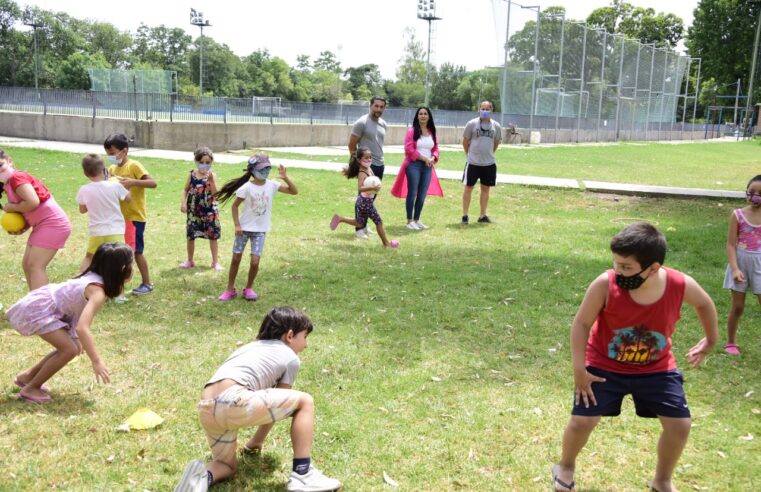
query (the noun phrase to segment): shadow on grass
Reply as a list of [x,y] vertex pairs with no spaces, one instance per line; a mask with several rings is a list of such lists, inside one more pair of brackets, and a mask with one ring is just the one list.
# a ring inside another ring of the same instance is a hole
[[287,482],[283,480],[282,474],[275,475],[275,472],[283,466],[278,459],[276,455],[269,453],[265,453],[260,455],[243,455],[239,457],[237,474],[233,479],[218,486],[214,490],[243,491],[285,491]]
[[52,413],[57,413],[61,415],[70,415],[73,413],[83,413],[86,411],[91,411],[94,406],[94,401],[79,394],[59,394],[54,391],[51,393],[52,401],[43,404],[33,403],[20,399],[18,388],[14,386],[14,390],[0,399],[0,413],[8,415],[11,412],[22,414],[35,414],[39,412]]

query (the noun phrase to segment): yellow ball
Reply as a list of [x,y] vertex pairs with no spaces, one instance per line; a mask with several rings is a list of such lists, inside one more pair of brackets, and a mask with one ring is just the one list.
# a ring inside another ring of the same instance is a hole
[[5,212],[0,219],[0,225],[5,231],[12,232],[17,232],[22,230],[26,226],[26,222],[23,215],[17,212]]

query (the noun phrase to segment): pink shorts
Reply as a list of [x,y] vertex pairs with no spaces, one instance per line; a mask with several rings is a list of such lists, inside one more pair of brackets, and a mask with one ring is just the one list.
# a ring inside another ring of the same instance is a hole
[[294,413],[303,393],[295,390],[275,388],[256,391],[252,391],[245,387],[238,385],[233,385],[213,399],[199,401],[198,406],[199,417],[212,451],[213,460],[229,463],[234,463],[236,459],[237,443],[237,436],[239,428],[258,426],[285,419]]
[[49,199],[42,203],[33,211],[25,216],[32,226],[32,231],[27,241],[27,245],[46,249],[63,249],[68,238],[72,230],[71,224],[67,216],[52,196]]

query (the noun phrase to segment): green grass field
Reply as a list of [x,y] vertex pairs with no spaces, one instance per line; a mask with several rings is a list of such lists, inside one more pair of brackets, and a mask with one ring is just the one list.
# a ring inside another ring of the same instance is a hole
[[[758,141],[669,144],[623,143],[615,145],[589,146],[527,147],[510,147],[497,149],[498,172],[508,174],[668,186],[740,191],[744,190],[748,179],[761,170],[761,149]],[[464,152],[444,152],[438,165],[440,169],[462,170],[464,163]],[[283,157],[344,162],[344,157],[326,156],[309,156],[282,153],[277,155]],[[386,164],[401,165],[404,155],[391,153],[386,155]]]
[[[666,233],[670,246],[666,264],[692,275],[717,302],[722,342],[729,296],[721,287],[726,262],[724,244],[729,213],[740,201],[648,199],[512,186],[496,187],[491,203],[492,225],[459,226],[461,184],[443,181],[444,199],[429,198],[422,218],[432,229],[415,233],[404,229],[404,204],[384,190],[377,203],[390,237],[402,241],[399,250],[382,249],[379,239],[356,241],[347,225],[332,233],[327,226],[332,213],[351,214],[357,185],[336,173],[288,169],[301,193],[275,197],[273,219],[255,288],[261,297],[257,303],[217,303],[227,274],[211,271],[207,244],[198,242],[195,271],[176,268],[185,257],[184,215],[179,212],[181,188],[191,163],[146,159],[141,161],[160,185],[147,193],[149,209],[146,254],[156,286],[155,292],[122,305],[107,303],[93,324],[96,345],[113,373],[111,385],[95,385],[88,358],[78,358],[50,381],[54,402],[41,407],[17,401],[13,377],[50,350],[40,338],[23,338],[0,319],[0,475],[0,490],[172,490],[187,461],[211,455],[194,411],[203,384],[236,346],[254,339],[264,313],[273,306],[287,304],[304,309],[315,324],[295,387],[315,395],[317,414],[313,459],[319,468],[344,482],[346,490],[394,490],[384,483],[383,472],[399,483],[399,490],[549,491],[549,469],[559,456],[561,435],[570,413],[572,393],[568,336],[570,324],[589,282],[610,265],[609,238],[636,217],[654,222]],[[761,360],[761,311],[750,299],[738,333],[743,357],[730,358],[719,348],[699,370],[688,369],[683,354],[703,336],[693,310],[686,307],[674,338],[674,350],[684,374],[695,425],[674,479],[680,490],[754,490],[761,461],[761,390],[758,377]],[[684,149],[680,146],[633,146],[525,151],[527,162],[517,162],[521,151],[506,150],[501,156],[516,155],[513,165],[529,171],[535,165],[559,175],[582,178],[583,163],[611,153],[642,157],[647,173],[607,161],[597,179],[640,182],[660,168],[686,186],[696,180],[720,180],[739,190],[757,172],[757,148],[744,143],[732,148],[746,153],[741,163],[718,145],[697,145],[680,160],[656,161],[660,149]],[[603,420],[580,457],[576,477],[579,491],[642,491],[653,474],[658,421],[636,418],[628,400],[621,417]],[[43,178],[74,222],[74,233],[48,269],[53,283],[74,276],[86,245],[86,218],[76,211],[75,192],[86,181],[79,168],[80,155],[8,148],[18,167]],[[287,421],[274,426],[261,457],[243,459],[236,479],[215,489],[223,491],[284,491],[291,458]],[[5,309],[27,292],[20,264],[26,238],[1,235],[0,302]],[[155,430],[121,433],[115,428],[140,407],[149,407],[167,420]],[[228,267],[232,241],[229,205],[223,209],[222,263]],[[240,166],[216,166],[222,181],[239,176]],[[557,153],[553,166],[533,159]],[[451,153],[442,163],[461,161],[461,154]]]

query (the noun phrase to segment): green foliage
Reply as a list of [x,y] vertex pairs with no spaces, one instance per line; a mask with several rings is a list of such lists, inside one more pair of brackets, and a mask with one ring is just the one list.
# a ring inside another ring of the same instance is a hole
[[90,78],[88,72],[88,68],[111,68],[111,66],[104,56],[100,53],[93,55],[82,53],[74,53],[66,59],[60,62],[57,67],[55,79],[56,86],[65,89],[70,89],[89,90],[91,86]]
[[[701,0],[696,9],[694,21],[689,30],[686,42],[690,55],[702,59],[701,69],[706,79],[713,79],[715,84],[715,93],[723,95],[734,95],[736,87],[729,86],[742,78],[743,92],[747,92],[748,80],[750,73],[755,33],[761,7],[761,3],[743,0]],[[761,84],[756,84],[753,96],[754,103],[761,100]],[[757,62],[757,73],[761,66],[761,57]]]
[[683,20],[674,14],[657,13],[651,8],[637,7],[623,0],[612,0],[611,5],[596,9],[587,17],[587,23],[592,27],[604,29],[609,33],[622,34],[633,39],[637,39],[644,43],[654,43],[658,46],[674,48],[681,39],[684,31]]

